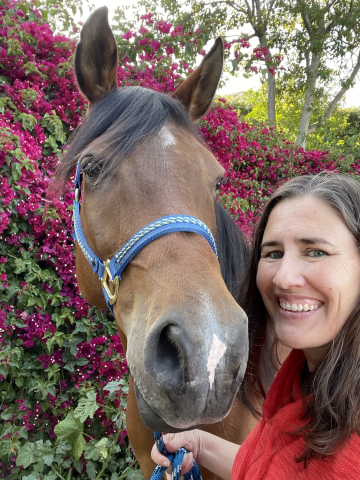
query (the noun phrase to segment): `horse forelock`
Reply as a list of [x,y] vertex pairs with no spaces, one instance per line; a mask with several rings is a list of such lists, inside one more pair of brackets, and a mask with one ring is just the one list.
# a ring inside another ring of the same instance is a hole
[[[73,134],[68,142],[67,149],[56,171],[55,182],[65,185],[72,175],[79,157],[84,150],[101,137],[101,144],[97,149],[95,160],[100,160],[103,166],[99,181],[112,174],[119,167],[119,163],[130,155],[141,141],[146,142],[159,134],[164,148],[176,144],[175,138],[166,126],[166,122],[172,122],[181,127],[185,128],[192,135],[201,141],[187,111],[180,102],[165,94],[140,87],[124,87],[107,95],[97,102],[88,112],[80,125]],[[100,146],[106,144],[106,150]]]

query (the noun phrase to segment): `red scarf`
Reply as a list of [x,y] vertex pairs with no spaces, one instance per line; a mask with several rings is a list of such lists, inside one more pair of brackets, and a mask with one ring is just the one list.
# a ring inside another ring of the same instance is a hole
[[319,459],[310,459],[304,469],[304,462],[296,463],[294,459],[298,457],[304,452],[305,444],[302,435],[290,435],[286,432],[296,431],[300,427],[305,425],[308,421],[300,419],[304,413],[300,382],[305,358],[302,350],[293,350],[283,364],[276,376],[263,405],[263,416],[257,425],[240,448],[235,459],[232,471],[232,480],[360,480],[360,438],[355,432],[343,449],[323,460]]

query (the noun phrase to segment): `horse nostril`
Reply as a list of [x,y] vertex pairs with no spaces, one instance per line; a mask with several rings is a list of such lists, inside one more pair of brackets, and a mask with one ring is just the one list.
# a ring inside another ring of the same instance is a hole
[[158,346],[158,350],[159,360],[163,362],[164,369],[170,372],[174,372],[180,369],[183,371],[183,358],[182,353],[180,347],[172,336],[171,333],[171,329],[174,326],[168,325],[162,331],[159,338]]
[[168,324],[161,331],[156,342],[151,342],[154,350],[152,355],[147,357],[151,362],[146,366],[149,372],[159,386],[167,391],[171,391],[177,394],[184,393],[185,385],[185,363],[182,349],[176,338],[180,333],[180,328],[174,325]]

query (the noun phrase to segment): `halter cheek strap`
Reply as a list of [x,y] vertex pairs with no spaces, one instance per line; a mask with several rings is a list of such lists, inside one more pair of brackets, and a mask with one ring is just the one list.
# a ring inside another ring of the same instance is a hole
[[[93,251],[87,242],[81,226],[80,211],[80,205],[82,173],[79,159],[75,177],[75,197],[73,209],[74,225],[74,231],[73,235],[74,239],[78,244],[93,270],[101,280],[103,292],[106,302],[111,312],[113,313],[113,306],[117,300],[120,280],[123,271],[136,254],[150,242],[166,234],[176,232],[186,232],[197,233],[201,235],[207,240],[217,257],[217,251],[214,238],[210,230],[205,224],[195,217],[184,215],[165,216],[151,223],[144,227],[136,233],[121,247],[111,260],[102,261]],[[113,293],[109,286],[109,282],[112,283]]]

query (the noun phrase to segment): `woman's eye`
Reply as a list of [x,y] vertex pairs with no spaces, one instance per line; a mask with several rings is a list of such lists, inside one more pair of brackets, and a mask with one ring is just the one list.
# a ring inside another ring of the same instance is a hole
[[320,250],[312,250],[308,252],[308,254],[310,257],[317,258],[327,255],[324,251]]
[[84,168],[85,174],[88,180],[93,181],[97,179],[102,169],[102,166],[100,165],[101,164],[88,162],[85,166]]
[[284,256],[284,253],[280,251],[272,251],[261,255],[261,258],[280,259]]
[[275,252],[270,252],[268,255],[269,258],[274,259],[281,259],[283,256],[284,255],[283,252],[277,251],[273,251]]

